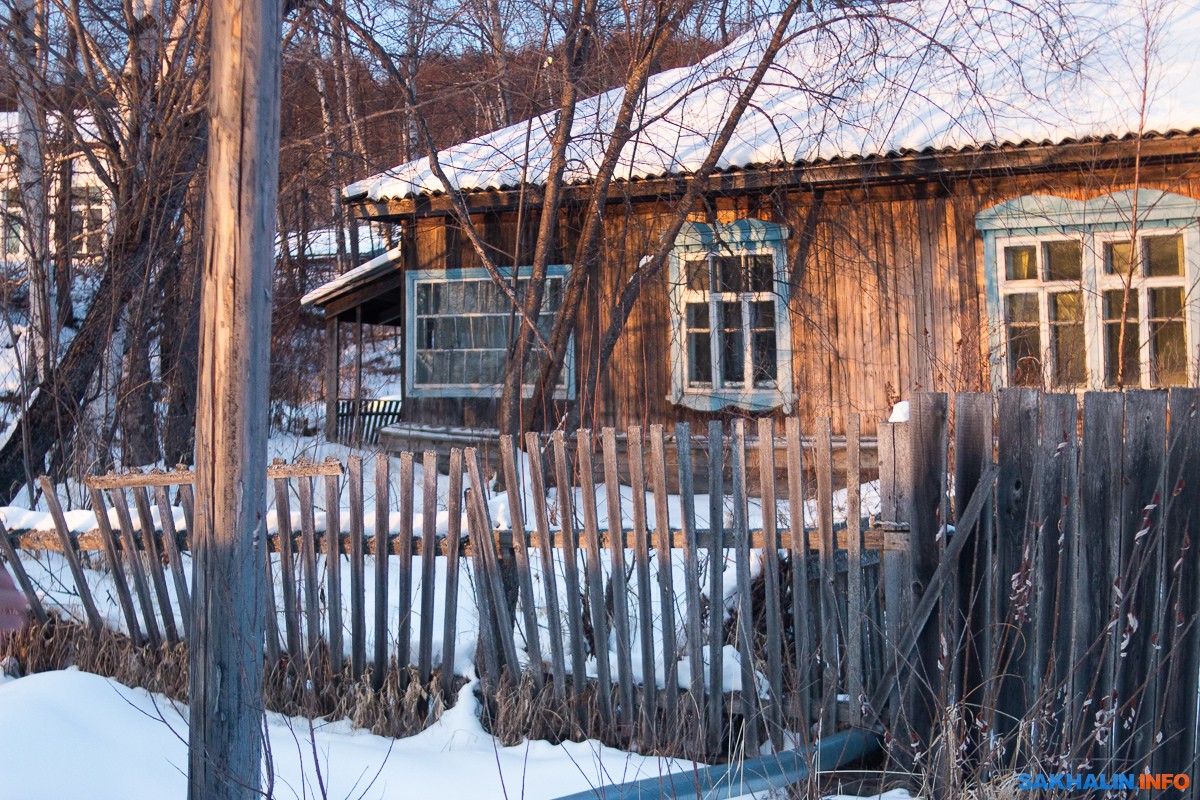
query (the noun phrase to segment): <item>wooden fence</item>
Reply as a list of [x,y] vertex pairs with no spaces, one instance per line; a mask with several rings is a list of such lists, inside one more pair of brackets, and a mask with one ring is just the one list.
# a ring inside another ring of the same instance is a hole
[[402,401],[398,399],[357,399],[352,398],[337,400],[336,442],[372,446],[378,443],[380,429],[399,420]]
[[[702,438],[676,425],[678,494],[669,498],[663,428],[629,429],[620,457],[614,431],[525,440],[532,457],[521,459],[512,439],[501,440],[499,472],[510,492],[511,531],[494,526],[487,482],[474,448],[375,459],[374,500],[365,501],[362,460],[272,466],[278,524],[264,561],[281,591],[267,596],[267,652],[299,675],[318,668],[379,683],[390,665],[412,666],[397,679],[437,687],[452,703],[455,664],[460,586],[473,585],[479,632],[475,662],[487,698],[519,683],[568,707],[588,704],[594,713],[579,720],[583,734],[710,758],[803,742],[844,725],[883,726],[894,751],[927,766],[951,789],[964,773],[1004,776],[1023,764],[1056,765],[1055,771],[1190,772],[1196,765],[1200,550],[1191,546],[1190,532],[1200,530],[1200,391],[1092,393],[1077,397],[1011,389],[995,394],[958,394],[951,414],[946,395],[919,395],[910,422],[879,425],[879,510],[868,519],[861,510],[858,418],[849,417],[845,468],[835,470],[829,419],[803,432],[798,420],[711,423]],[[12,531],[0,544],[40,619],[47,615],[16,550],[59,550],[66,554],[89,625],[103,624],[84,580],[80,551],[103,551],[129,631],[151,645],[187,636],[188,586],[182,563],[192,511],[191,474],[177,472],[95,477],[88,486],[99,525],[94,531],[71,533],[46,481],[55,531]],[[399,530],[377,538],[369,513],[397,522]],[[693,453],[704,453],[706,485],[693,483]],[[814,524],[800,525],[804,503],[816,508]],[[434,629],[436,604],[442,605],[440,646]],[[299,531],[292,530],[291,503],[298,502]],[[601,505],[620,525],[601,525]],[[373,558],[383,544],[395,558]],[[399,589],[389,612],[388,588]]]

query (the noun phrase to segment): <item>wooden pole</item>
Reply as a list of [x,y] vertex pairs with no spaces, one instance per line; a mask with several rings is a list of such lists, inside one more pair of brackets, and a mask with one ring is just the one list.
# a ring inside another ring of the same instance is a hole
[[190,655],[190,703],[189,796],[190,800],[245,800],[260,796],[262,704],[265,510],[269,341],[278,177],[281,3],[215,0],[212,7],[209,154],[197,412],[193,597],[195,610]]

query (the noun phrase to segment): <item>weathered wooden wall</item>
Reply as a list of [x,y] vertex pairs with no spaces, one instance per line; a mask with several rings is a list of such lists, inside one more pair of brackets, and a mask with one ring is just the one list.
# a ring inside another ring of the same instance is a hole
[[[989,388],[988,325],[982,241],[975,228],[975,215],[994,204],[1027,194],[1046,193],[1081,199],[1134,187],[1133,170],[1099,161],[1054,172],[1052,159],[1018,174],[1013,171],[944,174],[889,182],[843,181],[836,185],[787,183],[733,189],[707,198],[696,218],[728,222],[749,216],[788,225],[792,231],[787,247],[792,278],[793,370],[802,418],[830,415],[840,433],[848,413],[861,413],[865,430],[872,433],[895,401],[919,391],[981,391]],[[704,422],[709,416],[670,403],[670,307],[665,273],[644,289],[600,386],[599,396],[585,401],[595,427]],[[596,340],[609,319],[612,302],[643,256],[651,252],[673,209],[666,200],[636,199],[611,212],[606,228],[604,269],[591,277],[576,339],[577,382],[596,365]],[[479,266],[470,243],[440,216],[417,219],[409,267],[427,269]],[[494,400],[412,399],[406,402],[405,421],[487,427],[495,423]],[[1137,185],[1200,198],[1200,158],[1182,150],[1178,158],[1143,165]],[[516,210],[480,212],[477,222],[503,263],[526,262],[533,246],[528,234],[519,238]],[[577,211],[565,210],[559,260],[571,260]],[[528,232],[536,223],[536,214],[526,211],[519,226]]]

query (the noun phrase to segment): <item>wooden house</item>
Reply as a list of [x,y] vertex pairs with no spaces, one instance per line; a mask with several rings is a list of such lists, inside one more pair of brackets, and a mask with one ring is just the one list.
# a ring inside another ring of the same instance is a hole
[[[1131,116],[1129,92],[1110,68],[1140,31],[1136,19],[1115,20],[1077,69],[1042,78],[1043,94],[1035,96],[1021,80],[1023,33],[970,56],[988,78],[968,91],[948,64],[923,63],[920,91],[874,64],[839,108],[813,102],[811,86],[842,79],[837,67],[813,67],[807,39],[783,53],[749,110],[675,243],[669,265],[644,289],[593,398],[574,397],[596,359],[596,341],[617,293],[657,243],[700,160],[734,89],[721,82],[752,63],[760,32],[753,31],[700,64],[656,76],[647,91],[646,121],[612,183],[601,267],[588,277],[586,300],[560,391],[563,399],[585,403],[593,425],[701,423],[717,414],[833,414],[835,429],[856,412],[869,433],[897,401],[918,390],[976,391],[1026,384],[1059,391],[1196,384],[1200,378],[1200,89],[1200,19],[1188,10],[1164,22],[1157,94]],[[401,245],[309,295],[305,301],[323,308],[333,337],[345,322],[399,325],[406,382],[401,424],[385,431],[384,440],[403,448],[473,437],[494,426],[511,316],[507,300],[490,284],[441,184],[423,159],[347,187],[344,197],[361,217],[397,225]],[[544,117],[453,147],[438,156],[499,263],[520,267],[530,258],[539,191],[552,117]],[[611,120],[612,92],[582,103],[573,133],[581,143],[572,161],[545,311],[551,315],[574,248],[595,153]]]

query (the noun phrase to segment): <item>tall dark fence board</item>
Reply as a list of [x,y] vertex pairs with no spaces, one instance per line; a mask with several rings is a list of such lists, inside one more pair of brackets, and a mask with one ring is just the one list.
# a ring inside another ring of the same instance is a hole
[[301,535],[301,559],[302,591],[304,606],[305,638],[305,647],[310,670],[314,663],[322,636],[319,596],[320,585],[317,578],[316,537],[313,485],[311,476],[297,476],[296,481],[300,511]]
[[[709,526],[712,539],[709,554],[709,592],[710,596],[709,627],[710,660],[709,669],[709,685],[713,694],[709,705],[708,740],[709,752],[716,752],[720,746],[722,727],[725,716],[723,685],[724,607],[723,575],[725,566],[723,464],[724,448],[722,424],[718,419],[708,422],[707,454],[708,458]],[[638,492],[639,482],[634,482],[634,493]],[[651,648],[651,664],[654,652]],[[645,581],[649,585],[648,573]]]
[[348,459],[347,472],[350,520],[350,547],[349,552],[350,574],[351,630],[351,664],[352,676],[357,679],[362,676],[366,665],[366,636],[364,553],[364,507],[362,461],[359,456],[352,456]]
[[846,488],[847,492],[846,515],[847,531],[847,627],[845,688],[849,699],[851,724],[856,726],[862,723],[862,703],[866,696],[864,686],[864,643],[866,636],[864,605],[864,579],[861,522],[861,473],[859,441],[861,430],[861,422],[858,413],[847,416]]
[[815,645],[811,623],[812,611],[808,565],[809,545],[805,530],[804,513],[805,500],[801,440],[798,420],[793,416],[785,421],[785,429],[790,526],[789,559],[791,570],[791,624],[793,636],[793,668],[792,691],[795,696],[797,727],[805,734],[812,719],[813,671]]
[[[396,662],[402,667],[399,672],[399,686],[403,691],[408,685],[408,670],[402,668],[410,663],[412,619],[412,581],[414,514],[414,459],[412,453],[402,453],[400,457],[399,482],[399,531],[396,539],[397,551],[397,605]],[[383,538],[376,543],[384,545],[383,554],[376,553],[377,563],[389,561],[387,543],[390,537],[389,514],[385,513],[382,528],[377,518],[377,531],[383,530]]]
[[328,645],[331,669],[336,675],[342,672],[344,659],[342,602],[341,589],[341,549],[340,545],[341,527],[339,477],[335,475],[327,475],[325,479],[325,503],[326,519],[325,542],[327,585],[326,597],[328,628]]
[[596,504],[592,452],[591,431],[580,430],[577,440],[577,452],[584,530],[584,543],[586,554],[585,579],[592,631],[593,654],[596,660],[599,707],[601,717],[606,724],[611,722],[613,716],[610,665],[608,643],[608,620],[605,602],[604,579]]
[[739,419],[734,421],[731,451],[733,519],[733,535],[736,557],[737,591],[737,641],[741,671],[741,695],[743,720],[742,744],[748,757],[756,757],[759,751],[758,718],[758,700],[755,679],[753,611],[749,563],[750,551],[746,478],[744,421]]
[[386,542],[390,523],[390,460],[387,454],[379,454],[375,461],[375,514],[373,534],[374,568],[374,638],[372,684],[376,691],[382,686],[388,662],[388,561]]
[[534,509],[535,527],[540,561],[547,621],[554,694],[559,701],[566,698],[566,673],[563,642],[563,634],[558,593],[557,571],[546,503],[546,490],[542,464],[543,456],[539,448],[539,437],[534,431],[526,435],[526,448],[530,463],[530,493],[535,498]]
[[524,508],[523,487],[517,472],[517,451],[512,436],[503,436],[500,442],[501,463],[506,487],[512,528],[513,546],[528,661],[527,669],[539,691],[544,683],[544,678],[538,625],[527,541]]
[[[580,587],[578,577],[578,555],[572,484],[564,437],[560,431],[555,431],[551,437],[551,444],[554,452],[557,493],[563,541],[564,578],[567,600],[567,622],[572,671],[572,685],[576,698],[582,695],[586,682],[584,644]],[[581,704],[576,704],[577,713],[582,716],[584,712]]]
[[278,529],[280,576],[285,627],[286,648],[294,667],[302,662],[300,638],[300,625],[298,613],[298,600],[296,588],[294,543],[291,522],[288,481],[284,478],[276,478],[274,482],[276,519]]
[[663,709],[665,717],[665,730],[672,731],[676,728],[678,709],[678,676],[675,610],[674,603],[672,541],[669,513],[665,448],[663,429],[661,425],[651,425],[650,430],[651,462],[650,467],[655,509],[656,524],[654,534],[658,563],[657,571],[661,602],[662,634],[664,658],[664,676]]
[[[133,603],[117,543],[104,503],[102,493],[94,487],[89,487],[89,497],[95,515],[120,605],[132,640],[138,644],[142,644],[144,640]],[[137,558],[137,553],[126,551],[126,555],[132,558]]]
[[447,703],[451,700],[454,689],[454,668],[456,653],[457,610],[460,573],[460,548],[463,490],[463,456],[461,448],[452,448],[449,458],[449,481],[447,497],[447,510],[448,518],[446,540],[446,585],[443,624],[443,648],[441,658],[440,686],[443,698]]
[[1156,750],[1151,771],[1185,773],[1193,776],[1193,784],[1188,793],[1191,798],[1200,797],[1200,787],[1195,779],[1200,761],[1196,715],[1198,683],[1195,677],[1200,671],[1200,389],[1172,389],[1169,401],[1170,425],[1163,516],[1163,538],[1168,570],[1166,637],[1163,641],[1163,651],[1170,659],[1162,696],[1169,699],[1161,706],[1162,742]]
[[165,556],[169,564],[182,619],[181,621],[185,636],[189,635],[192,622],[192,609],[190,593],[182,561],[178,535],[174,523],[173,510],[167,494],[167,486],[154,486],[155,501],[159,511]]
[[[686,652],[690,662],[689,699],[693,705],[697,724],[695,729],[689,732],[688,740],[697,753],[703,753],[706,746],[708,721],[706,708],[705,673],[702,647],[701,598],[699,579],[701,569],[697,544],[695,502],[693,481],[692,446],[689,424],[683,423],[676,427],[681,511],[681,526],[684,536],[685,597],[687,605],[685,624]],[[779,643],[777,639],[772,646],[778,648]],[[782,686],[781,681],[772,686]]]
[[833,527],[832,446],[831,422],[827,417],[818,422],[816,434],[815,459],[818,510],[818,528],[817,547],[819,555],[818,569],[819,637],[819,657],[822,670],[818,724],[821,735],[826,735],[833,730],[836,720],[836,698],[839,681],[839,637],[842,631],[835,592],[835,544]]
[[1159,662],[1155,620],[1159,610],[1159,592],[1163,558],[1161,513],[1166,462],[1167,396],[1165,392],[1136,392],[1126,397],[1121,520],[1123,614],[1116,627],[1119,633],[1117,690],[1119,702],[1124,706],[1116,721],[1117,759],[1132,772],[1140,771],[1147,763],[1156,735],[1154,724]]
[[1036,444],[1038,435],[1038,393],[1027,389],[1007,389],[1000,392],[997,434],[1001,470],[997,488],[997,538],[996,557],[999,636],[1001,640],[996,663],[990,671],[994,678],[995,688],[990,702],[997,710],[994,726],[997,733],[1007,734],[1029,706],[1029,688],[1026,683],[1029,656],[1027,644],[1029,633],[1028,602],[1030,545],[1031,499],[1035,478]]
[[420,622],[418,641],[418,674],[422,686],[427,686],[432,676],[433,658],[433,644],[437,541],[438,474],[436,452],[428,450],[423,453],[422,468],[423,477],[421,551]]
[[642,669],[643,736],[647,742],[654,742],[658,710],[658,700],[653,609],[649,600],[652,596],[652,580],[649,559],[650,546],[647,520],[643,441],[641,428],[633,425],[627,433],[627,446],[632,502],[631,512],[634,560],[636,576]]
[[626,583],[624,530],[615,434],[613,428],[604,428],[602,432],[603,462],[606,505],[610,543],[611,578],[610,583],[613,600],[613,627],[617,651],[618,671],[618,690],[620,701],[620,717],[622,725],[632,729],[634,717],[634,682],[632,666],[629,621],[628,596]]

